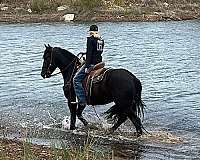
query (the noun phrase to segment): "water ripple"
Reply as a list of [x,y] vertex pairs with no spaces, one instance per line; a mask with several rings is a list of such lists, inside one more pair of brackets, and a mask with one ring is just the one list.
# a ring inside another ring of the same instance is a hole
[[[147,128],[163,128],[177,132],[181,130],[186,133],[186,131],[193,135],[199,133],[200,123],[200,91],[200,72],[199,67],[200,61],[199,54],[200,42],[199,44],[200,34],[199,22],[195,21],[186,21],[184,22],[165,22],[143,23],[100,23],[98,24],[105,41],[105,49],[103,56],[107,66],[114,68],[125,68],[131,71],[141,80],[143,87],[143,97],[148,109],[147,112],[147,119],[144,123],[148,124]],[[50,121],[46,111],[51,111],[53,116],[61,118],[70,112],[69,111],[62,90],[63,81],[60,75],[52,78],[43,80],[40,75],[42,63],[42,56],[44,49],[44,44],[49,44],[67,49],[75,54],[85,51],[86,47],[86,40],[88,24],[71,23],[67,24],[57,23],[59,24],[20,24],[12,25],[0,24],[1,33],[0,48],[0,98],[0,106],[1,116],[4,122],[10,124],[10,121],[14,121],[16,126],[23,118],[23,121],[30,121],[30,119],[36,119],[41,122],[46,122]],[[188,155],[188,145],[186,143],[184,153]],[[198,140],[194,142],[194,146],[200,148]],[[187,134],[184,135],[191,141],[193,141]],[[98,109],[99,112],[103,112],[103,109]],[[197,151],[195,150],[195,156]]]

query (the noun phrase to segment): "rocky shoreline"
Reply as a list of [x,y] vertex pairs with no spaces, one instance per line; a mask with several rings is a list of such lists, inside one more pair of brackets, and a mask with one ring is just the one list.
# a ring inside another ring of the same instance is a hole
[[[187,14],[183,15],[176,16],[156,13],[147,15],[148,14],[138,15],[128,15],[130,16],[124,15],[114,15],[107,13],[109,14],[99,14],[94,16],[86,15],[88,16],[80,15],[75,15],[75,19],[72,21],[81,22],[139,22],[141,21],[146,22],[151,21],[149,22],[160,21],[174,21],[191,20],[196,19],[200,20],[200,15]],[[64,22],[64,15],[66,14],[55,13],[53,14],[26,14],[22,15],[4,14],[0,15],[0,23],[36,23],[55,22]]]
[[87,10],[79,7],[69,6],[65,5],[57,7],[55,10],[48,10],[41,13],[37,13],[31,10],[30,4],[23,3],[13,5],[13,4],[8,2],[6,3],[0,3],[0,23],[33,23],[56,22],[60,22],[69,21],[68,18],[66,21],[65,16],[68,14],[72,14],[73,18],[69,20],[72,21],[87,22],[91,21],[98,22],[106,21],[117,22],[129,21],[127,22],[148,21],[169,21],[171,20],[176,21],[185,20],[200,19],[200,3],[178,4],[170,4],[166,3],[144,5],[145,4],[134,4],[130,3],[125,6],[119,6],[114,4],[104,5],[104,7],[95,8],[91,10]]

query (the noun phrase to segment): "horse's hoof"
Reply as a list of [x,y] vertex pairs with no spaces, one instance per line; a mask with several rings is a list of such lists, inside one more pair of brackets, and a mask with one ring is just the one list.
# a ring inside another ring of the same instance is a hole
[[86,121],[87,120],[83,121],[84,126],[87,127],[88,126],[88,122]]
[[138,138],[138,137],[142,136],[142,132],[134,132],[133,135]]
[[143,135],[140,133],[135,136],[138,138],[142,136]]
[[70,130],[75,130],[77,128],[74,126],[70,126]]

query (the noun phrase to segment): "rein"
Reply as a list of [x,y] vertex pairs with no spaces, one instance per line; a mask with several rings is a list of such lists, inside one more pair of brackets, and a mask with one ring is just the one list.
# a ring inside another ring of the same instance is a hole
[[[51,78],[53,76],[55,76],[61,73],[67,69],[72,63],[73,65],[73,62],[77,62],[77,59],[75,57],[72,62],[63,69],[58,72],[59,73],[51,74]],[[74,66],[74,68],[75,68],[75,67]],[[74,69],[73,70],[74,72]]]
[[[76,64],[77,60],[77,57],[76,57],[71,61],[70,65],[69,63],[66,67],[63,67],[65,68],[61,70],[57,73],[49,75],[52,76],[50,77],[55,76],[61,73],[67,69],[68,69],[69,66],[75,62],[75,64]],[[52,48],[51,53],[51,57],[50,64],[48,68],[48,71],[52,63],[53,59],[53,49],[55,48]],[[74,66],[72,74],[73,76],[74,69],[76,65],[75,66]],[[79,55],[79,54],[78,53],[78,55]],[[82,56],[81,55],[81,57],[82,57]],[[71,79],[71,78],[70,77],[70,79]]]

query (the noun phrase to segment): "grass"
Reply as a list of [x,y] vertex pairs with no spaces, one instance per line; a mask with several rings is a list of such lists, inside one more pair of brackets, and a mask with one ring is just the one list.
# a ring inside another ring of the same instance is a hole
[[114,0],[114,4],[115,4],[119,6],[123,6],[125,2],[124,0]]
[[102,6],[103,4],[103,0],[78,0],[78,4],[84,9],[91,9]]
[[[151,15],[155,13],[153,12],[162,12],[164,13],[170,11],[190,11],[198,13],[199,12],[200,2],[199,0],[150,0],[152,1],[146,0],[0,0],[0,2],[5,3],[9,3],[18,5],[23,3],[25,7],[30,6],[31,9],[33,13],[40,13],[38,14],[47,13],[57,13],[57,8],[58,6],[67,5],[70,9],[71,12],[75,11],[81,14],[83,10],[85,14],[90,12],[93,13],[93,11],[97,11],[103,9],[111,8],[114,6],[120,6],[124,8],[125,15],[136,15],[149,14]],[[168,3],[168,7],[167,5],[163,3]]]
[[67,5],[72,7],[77,6],[78,6],[84,10],[91,10],[95,8],[99,7],[103,5],[103,0],[32,0],[31,3],[31,8],[33,12],[37,13],[41,13],[49,11],[56,11],[58,6]]
[[0,147],[0,160],[12,160],[13,158],[16,160],[22,159],[27,160],[37,160],[41,159],[58,160],[101,160],[112,159],[112,158],[111,154],[106,154],[99,151],[94,151],[93,147],[97,143],[94,139],[94,138],[90,136],[88,131],[88,133],[87,138],[82,146],[78,146],[69,148],[67,148],[65,144],[61,139],[60,144],[58,148],[56,144],[52,144],[48,149],[48,147],[33,145],[30,138],[26,138],[23,142],[14,141],[10,140],[4,141]]
[[51,11],[49,10],[53,11],[56,11],[57,7],[61,4],[57,2],[59,1],[49,0],[32,0],[31,3],[31,8],[33,12],[37,13],[41,13],[47,11]]

